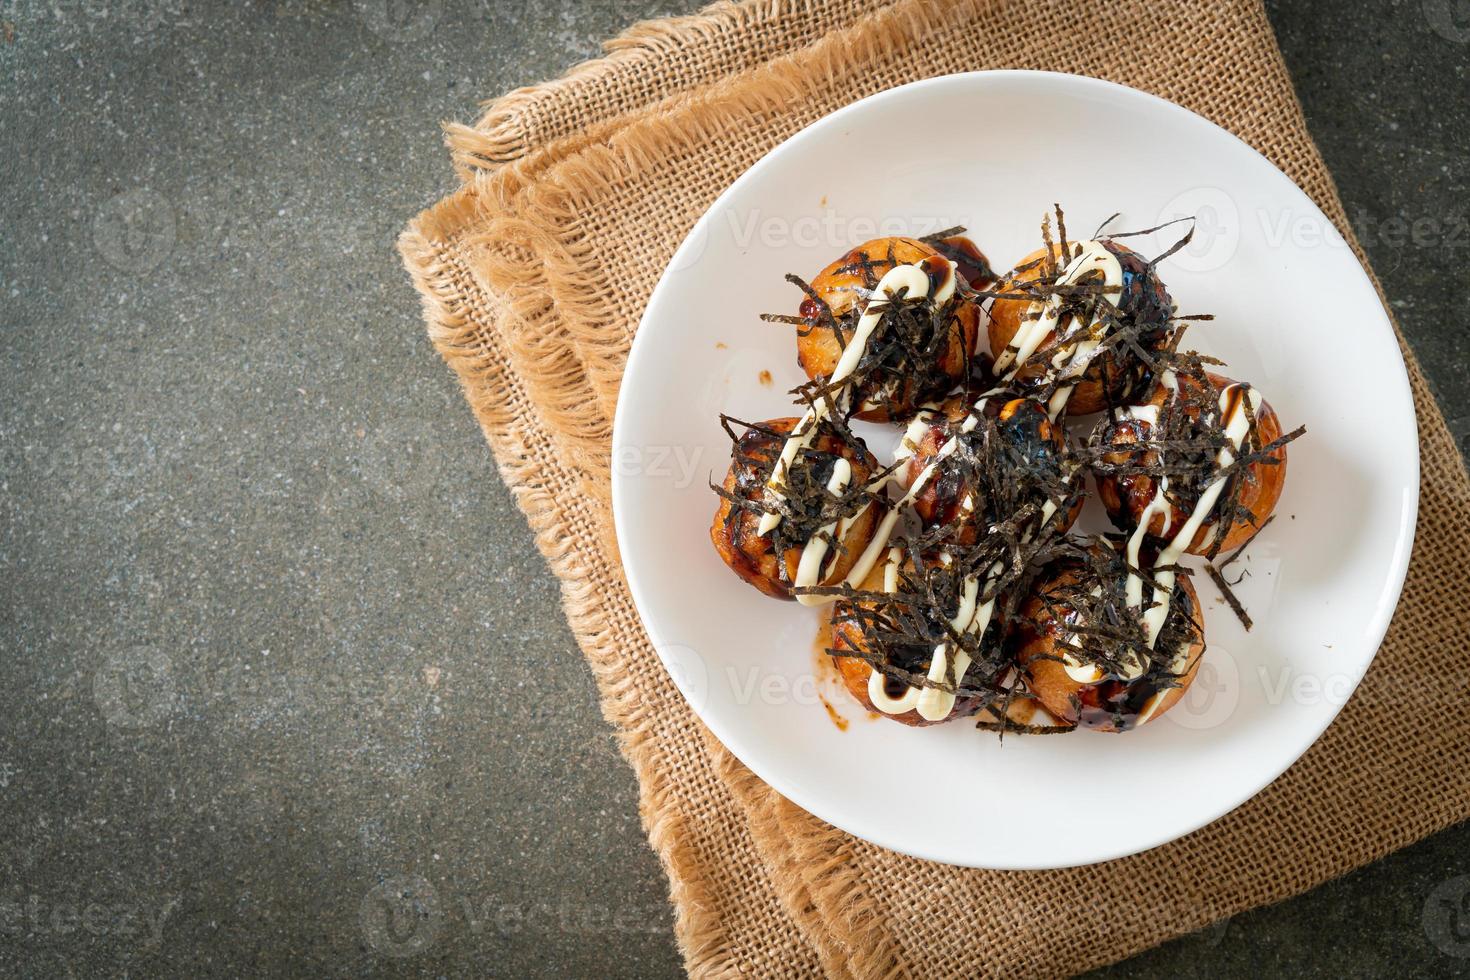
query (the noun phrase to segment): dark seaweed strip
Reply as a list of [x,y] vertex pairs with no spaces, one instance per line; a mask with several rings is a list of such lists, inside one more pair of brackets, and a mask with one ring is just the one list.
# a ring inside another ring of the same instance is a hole
[[807,334],[818,325],[824,325],[831,331],[840,349],[845,349],[846,344],[841,325],[828,304],[816,291],[810,284],[800,277],[793,274],[786,274],[786,281],[795,285],[815,304],[820,314],[816,323],[811,324],[807,329]]
[[1222,572],[1241,556],[1244,552],[1255,540],[1258,535],[1275,520],[1276,515],[1272,514],[1258,527],[1245,542],[1238,547],[1217,566]]
[[1221,572],[1212,564],[1207,564],[1205,568],[1230,607],[1248,632],[1252,629],[1254,624]]

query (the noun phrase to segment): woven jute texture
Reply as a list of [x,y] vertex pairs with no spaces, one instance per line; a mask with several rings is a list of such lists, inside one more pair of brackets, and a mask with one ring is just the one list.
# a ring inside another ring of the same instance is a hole
[[560,80],[515,91],[490,102],[474,126],[451,124],[445,128],[457,171],[464,179],[525,156],[562,137],[580,133],[596,124],[633,114],[647,114],[655,104],[796,50],[880,7],[885,0],[747,0],[739,3],[721,0],[694,16],[643,22],[604,44],[605,56],[578,66]]
[[678,937],[691,973],[846,977],[1066,974],[1115,960],[1225,916],[1305,890],[1470,815],[1470,716],[1464,711],[1470,680],[1460,666],[1470,609],[1460,598],[1470,560],[1470,482],[1412,353],[1405,347],[1419,418],[1423,473],[1418,542],[1400,608],[1372,671],[1327,734],[1284,776],[1240,809],[1187,838],[1132,858],[1072,871],[1009,873],[954,869],[888,853],[827,826],[774,794],[710,737],[680,698],[646,639],[622,578],[610,517],[610,431],[622,369],[645,302],[677,244],[724,187],[783,138],[852,100],[922,77],[990,67],[1069,71],[1122,82],[1178,102],[1242,136],[1284,170],[1350,236],[1333,184],[1310,139],[1263,10],[1253,1],[1077,2],[764,0],[715,6],[694,17],[639,28],[567,79],[494,103],[480,126],[450,133],[465,187],[415,220],[400,242],[405,261],[422,295],[431,338],[455,373],[562,588],[568,618],[603,691],[603,707],[639,780],[645,829],[669,876]]

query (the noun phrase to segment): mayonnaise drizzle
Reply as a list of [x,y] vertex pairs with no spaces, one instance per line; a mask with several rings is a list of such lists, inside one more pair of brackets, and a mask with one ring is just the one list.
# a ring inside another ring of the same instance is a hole
[[[1164,515],[1164,533],[1171,531],[1171,507],[1166,497],[1169,486],[1168,477],[1161,473],[1155,481],[1156,490],[1125,547],[1129,569],[1125,590],[1126,601],[1131,608],[1142,608],[1145,585],[1150,589],[1150,604],[1142,614],[1148,648],[1153,649],[1168,618],[1177,574],[1171,569],[1183,556],[1216,508],[1229,477],[1217,476],[1201,493],[1194,509],[1159,554],[1152,568],[1150,585],[1139,574],[1141,549],[1154,515]],[[1219,410],[1225,418],[1226,445],[1217,453],[1215,470],[1218,474],[1234,461],[1250,427],[1250,420],[1259,410],[1263,400],[1255,389],[1247,389],[1245,399],[1233,396],[1242,386],[1234,383],[1224,386],[1218,397]],[[1095,665],[1084,664],[1066,654],[1063,664],[1070,678],[1087,685],[1103,678]],[[1128,410],[1129,417],[1157,424],[1158,407],[1141,406]],[[1155,693],[1139,714],[1138,725],[1153,717],[1166,692]],[[1124,681],[1135,681],[1145,674],[1149,665],[1141,658],[1120,675]],[[1188,643],[1176,651],[1169,670],[1181,674],[1187,667]],[[1179,389],[1174,371],[1162,371],[1159,382],[1172,393]],[[1248,400],[1251,412],[1244,410]]]
[[[1004,371],[1003,382],[1012,381],[1050,334],[1058,327],[1065,298],[1055,293],[1045,301],[1032,302],[1014,339],[996,358],[993,370]],[[937,473],[940,463],[958,448],[960,436],[956,435],[941,446],[934,459],[914,480],[903,497],[881,521],[872,541],[851,569],[846,583],[855,587],[865,579],[880,558],[897,523]],[[910,688],[901,699],[887,698],[881,672],[874,670],[869,679],[869,698],[880,711],[896,715],[916,707],[926,720],[940,720],[952,710],[956,696],[934,687]],[[1111,304],[1122,286],[1123,270],[1116,256],[1099,241],[1082,242],[1056,282],[1060,285],[1072,285],[1094,270],[1103,272],[1102,298]],[[1074,314],[1061,332],[1064,338],[1084,332],[1073,344],[1060,346],[1050,363],[1059,380],[1083,373],[1102,337],[1094,337],[1096,323],[1083,325]],[[994,613],[994,597],[969,615],[966,625],[955,624],[957,630],[984,633]],[[1075,386],[1059,386],[1047,403],[1048,416],[1053,423],[1062,414]],[[961,425],[961,435],[975,430],[988,398],[1004,392],[1003,386],[983,394]],[[947,675],[948,644],[942,644],[935,648],[928,676],[931,681],[940,681]],[[921,434],[911,425],[903,443],[903,458],[911,456]],[[954,674],[958,684],[971,660],[963,650],[957,650]],[[1049,499],[1043,506],[1040,525],[1045,526],[1059,506]],[[965,582],[965,595],[978,595],[979,582],[972,577]],[[986,574],[986,589],[990,587],[1003,566],[999,563]]]
[[[880,711],[889,714],[901,714],[916,707],[921,692],[920,688],[909,686],[899,698],[893,698],[888,695],[885,683],[885,675],[875,669],[870,671],[867,688],[870,702]],[[902,559],[902,552],[900,548],[895,547],[890,549],[884,571],[883,591],[889,595],[897,590],[897,578]]]
[[[1057,328],[1066,298],[1054,292],[1046,301],[1032,301],[1016,334],[995,360],[994,371],[1006,371],[1002,378],[1009,382],[1026,366],[1026,362]],[[1118,258],[1100,241],[1092,240],[1080,244],[1078,252],[1066,266],[1057,281],[1057,285],[1073,285],[1090,272],[1100,270],[1103,275],[1102,298],[1116,307],[1115,298],[1122,286],[1123,270]],[[1097,322],[1084,324],[1073,314],[1060,332],[1061,339],[1078,337],[1073,343],[1060,345],[1050,361],[1058,380],[1067,380],[1084,372],[1103,337],[1096,335]],[[1049,417],[1054,422],[1062,413],[1076,385],[1058,386],[1047,403]]]
[[[828,524],[804,546],[799,562],[794,584],[798,588],[816,585],[820,580],[830,546],[830,541],[840,539],[842,530],[846,525],[846,519],[838,519]],[[842,493],[852,479],[852,466],[846,458],[837,458],[826,489],[834,495]],[[811,596],[796,592],[796,599],[804,605],[815,605],[825,601],[826,597]]]
[[[902,291],[904,301],[930,298],[931,281],[929,272],[920,264],[895,265],[879,280],[850,339],[829,379],[830,384],[846,383],[856,370],[891,298]],[[778,497],[783,494],[787,476],[802,450],[809,448],[833,403],[845,406],[852,395],[849,386],[841,389],[835,398],[815,401],[787,436],[766,488]],[[831,537],[839,538],[850,522],[843,520],[829,525],[804,544],[794,585],[800,587],[820,584]],[[939,306],[950,301],[957,287],[957,265],[946,258],[937,255],[947,264],[947,270],[932,297],[933,305]],[[853,475],[848,460],[839,459],[826,489],[835,494],[845,490]],[[767,534],[781,523],[781,514],[768,510],[762,516],[757,528],[757,535]],[[806,605],[818,605],[832,601],[832,597],[797,594],[798,601]],[[871,506],[871,502],[852,517],[856,522]]]
[[[869,675],[868,686],[869,700],[881,711],[888,714],[900,714],[913,709],[927,721],[940,721],[947,717],[953,709],[957,696],[952,692],[929,686],[919,687],[909,686],[899,698],[893,698],[887,694],[884,675],[874,668]],[[980,583],[975,576],[967,576],[963,583],[959,605],[950,622],[953,629],[962,633],[983,633],[990,623],[994,609],[994,597],[979,605]],[[926,677],[932,683],[944,683],[949,672],[950,645],[946,642],[936,645]],[[896,591],[898,570],[902,560],[901,549],[891,547],[884,573],[884,591],[891,594]],[[954,684],[959,686],[972,661],[970,654],[962,648],[954,649]],[[987,589],[1004,565],[998,561],[990,570],[986,583]],[[945,564],[951,560],[945,555]]]

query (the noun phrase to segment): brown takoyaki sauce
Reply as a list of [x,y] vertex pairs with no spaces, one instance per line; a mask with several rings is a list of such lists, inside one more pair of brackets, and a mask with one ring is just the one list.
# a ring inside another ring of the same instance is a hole
[[[771,550],[778,555],[803,548],[836,521],[852,518],[877,500],[876,480],[882,476],[865,444],[842,425],[822,420],[811,446],[800,451],[798,463],[788,468],[779,494],[768,486],[775,465],[790,434],[790,426],[773,427],[769,424],[744,422],[722,414],[721,423],[733,443],[734,490],[711,484],[711,489],[731,504],[725,525],[737,551],[744,552],[748,542],[756,536],[760,518],[767,514],[778,514],[782,520],[768,534]],[[842,457],[855,462],[869,472],[836,493],[829,489],[835,466]],[[832,540],[826,559],[830,565],[843,551],[841,541]],[[779,562],[779,573],[783,581],[790,581],[786,561]]]
[[920,501],[928,525],[939,526],[932,543],[959,541],[967,543],[993,525],[1020,514],[1030,514],[1038,532],[1048,500],[1057,506],[1055,512],[1065,514],[1081,496],[1080,484],[1069,480],[1065,439],[1049,419],[1044,405],[1031,399],[1010,399],[990,396],[961,416],[954,413],[936,426],[928,444],[937,448],[955,439],[954,451],[935,461],[936,472]]
[[962,234],[966,229],[957,226],[926,237],[921,240],[955,263],[962,279],[976,290],[985,289],[994,283],[997,277],[988,259],[973,241]]
[[[882,277],[900,264],[891,245],[886,255],[875,260],[857,248],[837,270],[839,275],[855,275],[863,282],[854,301],[840,317],[804,279],[791,274],[785,278],[806,293],[796,318],[775,314],[762,315],[767,321],[797,323],[799,337],[817,330],[832,332],[840,348],[847,348],[865,314],[881,308],[881,320],[868,338],[853,373],[836,384],[820,376],[797,390],[803,399],[812,402],[847,395],[845,410],[849,414],[868,408],[886,407],[894,419],[910,417],[914,406],[949,393],[956,379],[945,367],[957,338],[966,336],[959,318],[962,306],[975,303],[974,293],[961,277],[949,298],[937,303],[932,299],[955,272],[939,254],[930,256],[916,263],[929,278],[928,296],[874,295]],[[969,376],[974,353],[965,346],[960,377]]]
[[[1122,499],[1147,500],[1154,495],[1161,481],[1168,479],[1163,499],[1185,518],[1195,512],[1206,489],[1222,478],[1227,481],[1201,526],[1227,529],[1241,519],[1256,523],[1256,517],[1243,506],[1244,489],[1254,480],[1253,466],[1279,464],[1274,451],[1305,433],[1304,426],[1265,443],[1257,423],[1248,384],[1234,382],[1221,390],[1205,369],[1207,364],[1218,363],[1193,352],[1181,353],[1169,349],[1158,356],[1169,383],[1156,388],[1154,418],[1138,418],[1139,409],[1111,410],[1094,431],[1087,446],[1079,451],[1084,463],[1098,476],[1116,479]],[[1243,411],[1247,429],[1237,445],[1227,432],[1231,419]],[[1216,532],[1206,557],[1213,560],[1226,536]],[[1229,450],[1233,458],[1227,466],[1220,467],[1221,450]]]

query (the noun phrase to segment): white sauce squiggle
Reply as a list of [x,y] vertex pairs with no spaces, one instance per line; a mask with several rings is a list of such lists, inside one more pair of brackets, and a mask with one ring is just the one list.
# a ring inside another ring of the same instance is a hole
[[[799,562],[794,585],[798,588],[817,585],[832,540],[839,540],[847,522],[844,518],[826,524],[804,547]],[[845,490],[852,478],[852,466],[846,458],[837,458],[833,468],[833,473],[826,487],[828,492],[837,495]],[[799,601],[807,597],[798,594]]]
[[[956,264],[944,258],[946,273],[930,298],[931,281],[929,272],[919,264],[897,265],[888,271],[878,282],[851,337],[829,379],[830,384],[846,383],[856,370],[892,296],[902,293],[905,301],[930,299],[936,307],[948,302],[957,288]],[[852,396],[852,387],[844,387],[834,399],[816,401],[789,433],[767,483],[767,490],[778,498],[782,496],[788,474],[803,450],[809,448],[818,431],[822,420],[828,417],[831,403],[844,409]],[[829,525],[805,544],[799,561],[795,587],[820,585],[826,557],[831,549],[826,537],[840,538],[844,529],[867,513],[870,503],[849,520]],[[846,460],[839,460],[827,489],[834,493],[842,492],[851,480],[851,469]],[[778,512],[766,511],[758,524],[757,535],[764,535],[775,529],[783,519]],[[820,605],[832,601],[832,597],[797,594],[798,601],[805,605]]]
[[[1004,371],[1003,380],[1012,381],[1034,353],[1058,327],[1065,297],[1054,293],[1045,301],[1034,301],[1029,307],[1017,332],[1005,349],[995,358],[994,371]],[[1122,287],[1123,271],[1118,258],[1100,241],[1093,240],[1081,244],[1077,253],[1064,269],[1056,285],[1074,285],[1088,273],[1100,270],[1103,275],[1102,298],[1116,308],[1114,298]],[[1074,343],[1060,345],[1050,363],[1059,381],[1083,374],[1103,338],[1097,334],[1097,321],[1085,325],[1074,314],[1062,328],[1061,339],[1077,337]],[[1076,385],[1064,385],[1055,391],[1047,404],[1049,416],[1054,422],[1062,413]]]
[[[1163,515],[1165,535],[1171,530],[1172,507],[1166,497],[1170,485],[1166,475],[1160,474],[1153,497],[1140,515],[1138,524],[1125,546],[1129,570],[1124,594],[1131,609],[1143,607],[1145,586],[1150,592],[1149,606],[1142,613],[1148,647],[1153,650],[1168,617],[1177,576],[1172,569],[1188,550],[1206,520],[1214,513],[1229,477],[1217,477],[1202,491],[1194,509],[1159,554],[1152,567],[1149,584],[1134,570],[1141,567],[1140,554],[1153,517]],[[1234,461],[1249,430],[1251,421],[1263,403],[1258,391],[1248,388],[1244,399],[1233,396],[1242,386],[1233,382],[1222,389],[1218,397],[1219,410],[1225,418],[1226,446],[1219,449],[1214,470],[1220,473]],[[1066,654],[1063,664],[1069,677],[1081,684],[1097,683],[1104,675],[1095,665],[1084,664]],[[1159,408],[1150,405],[1131,408],[1126,416],[1156,425]],[[1145,704],[1136,722],[1141,725],[1153,717],[1167,692],[1158,692]],[[1142,656],[1119,676],[1130,683],[1142,677],[1150,666]],[[1175,653],[1169,672],[1179,674],[1187,668],[1188,643]],[[1173,371],[1162,372],[1159,383],[1171,392],[1178,392],[1178,381]],[[1249,402],[1249,414],[1244,406]]]
[[[893,698],[887,694],[884,674],[875,669],[870,672],[868,683],[869,700],[882,712],[897,715],[913,709],[927,721],[941,721],[953,710],[956,698],[954,693],[930,686],[918,687],[909,686],[899,698]],[[976,577],[970,576],[963,581],[961,598],[956,612],[950,621],[953,629],[964,634],[983,633],[988,626],[994,612],[994,597],[979,605],[980,583]],[[935,647],[926,679],[933,683],[944,683],[949,673],[949,643],[941,643]],[[891,548],[884,572],[884,591],[890,594],[896,591],[898,570],[902,560],[901,549]],[[960,683],[971,662],[970,654],[962,648],[955,650],[953,671],[956,686]],[[1003,566],[998,561],[991,569],[986,582],[987,589]]]
[[[887,693],[884,674],[877,670],[870,670],[867,688],[869,699],[879,711],[893,715],[902,714],[916,707],[920,693],[920,688],[909,686],[899,698],[892,698]],[[897,578],[902,559],[901,549],[895,547],[890,550],[884,572],[883,592],[893,594],[897,588]]]
[[[1006,371],[1001,380],[1011,382],[1036,350],[1058,326],[1064,298],[1054,293],[1046,302],[1033,302],[1018,333],[995,360],[994,371]],[[851,569],[847,582],[854,587],[864,581],[882,554],[897,523],[937,473],[940,463],[959,447],[959,435],[943,443],[935,458],[914,480],[904,497],[885,515],[870,544]],[[868,687],[871,702],[883,712],[896,715],[916,707],[926,720],[939,721],[952,711],[956,696],[933,687],[924,687],[918,698],[911,696],[921,690],[911,687],[901,699],[888,698],[884,692],[884,675],[873,669]],[[1098,241],[1083,242],[1058,279],[1060,285],[1072,285],[1096,269],[1103,273],[1102,298],[1111,304],[1122,284],[1122,267],[1115,255]],[[1063,336],[1071,336],[1085,327],[1087,333],[1074,344],[1061,346],[1050,365],[1064,379],[1083,373],[1101,339],[1092,337],[1096,324],[1081,324],[1074,315],[1066,325]],[[961,632],[984,633],[994,613],[993,597],[971,616],[966,626],[954,625]],[[1005,392],[1002,386],[988,392],[977,401],[961,427],[961,433],[973,432],[989,397]],[[929,681],[942,681],[947,674],[947,644],[936,647],[928,675]],[[1074,386],[1059,387],[1047,404],[1048,416],[1054,423],[1064,410]],[[970,656],[960,649],[957,653],[954,674],[958,685],[969,665]],[[1056,514],[1057,502],[1047,500],[1041,514],[1042,527]],[[979,582],[972,577],[965,582],[965,595],[978,593]],[[986,589],[990,587],[1001,568],[999,564],[987,574]],[[918,443],[912,425],[903,445]]]

